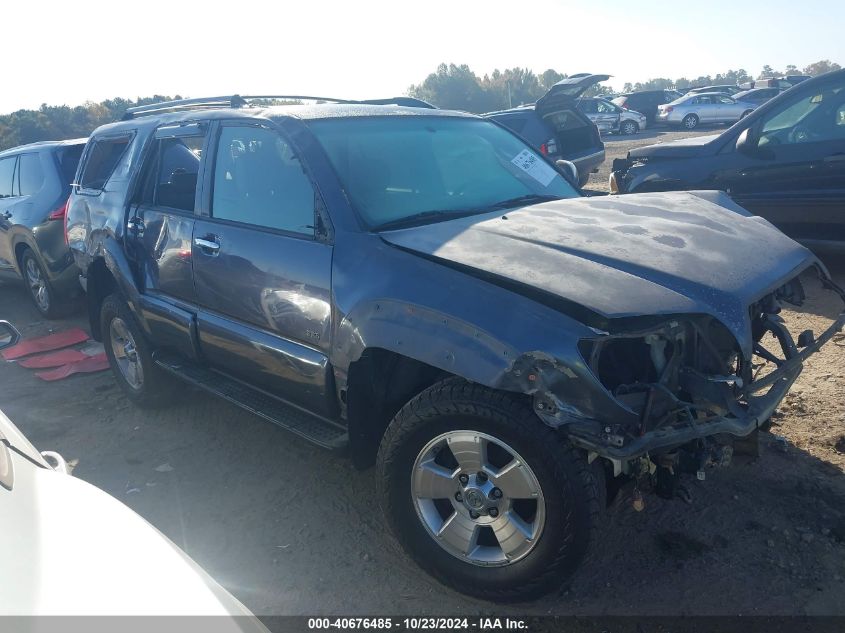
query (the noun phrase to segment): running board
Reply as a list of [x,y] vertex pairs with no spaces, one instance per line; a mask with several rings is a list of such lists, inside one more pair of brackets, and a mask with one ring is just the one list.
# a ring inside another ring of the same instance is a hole
[[183,360],[172,355],[156,352],[153,358],[155,363],[164,370],[204,390],[220,397],[250,412],[325,448],[336,450],[345,448],[348,441],[347,430],[341,425],[298,408],[262,391],[253,388],[212,370]]

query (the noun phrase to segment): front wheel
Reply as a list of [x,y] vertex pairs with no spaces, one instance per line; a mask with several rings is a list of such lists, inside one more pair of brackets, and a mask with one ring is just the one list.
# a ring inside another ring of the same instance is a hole
[[623,135],[632,135],[636,134],[639,130],[639,125],[635,121],[627,120],[622,123],[621,127],[621,131]]
[[559,434],[541,422],[528,405],[515,396],[451,378],[430,387],[404,406],[392,421],[382,441],[378,461],[380,497],[388,524],[408,554],[430,574],[461,592],[490,600],[520,600],[533,598],[552,589],[577,567],[587,552],[602,500],[597,470]]
[[686,129],[691,130],[695,129],[699,123],[699,119],[697,115],[693,114],[688,114],[682,119],[682,124]]

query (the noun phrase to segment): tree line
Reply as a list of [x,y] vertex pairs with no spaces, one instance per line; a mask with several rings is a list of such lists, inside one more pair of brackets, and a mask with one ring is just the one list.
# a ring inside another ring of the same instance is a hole
[[[568,75],[552,69],[537,74],[526,68],[499,69],[479,77],[468,66],[443,63],[420,83],[409,87],[408,94],[444,108],[480,113],[498,110],[525,103],[533,103],[553,85]],[[122,119],[127,108],[180,98],[180,95],[170,96],[155,95],[136,99],[113,98],[97,103],[89,102],[75,107],[43,105],[36,110],[23,109],[0,117],[0,150],[37,141],[69,139],[88,136],[97,126]],[[748,81],[752,77],[743,69],[693,78],[653,78],[644,82],[626,83],[622,92],[673,87],[681,89],[696,85],[732,84]],[[765,65],[757,78],[799,74],[816,75],[841,68],[839,64],[822,59],[800,70],[794,65],[787,66],[782,72]],[[594,85],[586,95],[608,94],[612,91],[608,86]]]
[[[494,111],[526,103],[533,103],[553,85],[568,76],[551,68],[537,75],[529,69],[519,67],[502,71],[496,70],[479,78],[468,66],[443,63],[419,84],[412,85],[409,89],[409,94],[443,108],[463,110],[477,113]],[[684,89],[695,86],[745,83],[753,78],[744,68],[692,78],[653,78],[643,82],[626,83],[621,92],[668,88]],[[766,64],[757,78],[775,77],[790,74],[805,74],[813,76],[842,68],[838,64],[825,59],[809,65],[802,70],[791,64],[781,72]],[[595,84],[585,95],[590,96],[612,93],[611,87]]]

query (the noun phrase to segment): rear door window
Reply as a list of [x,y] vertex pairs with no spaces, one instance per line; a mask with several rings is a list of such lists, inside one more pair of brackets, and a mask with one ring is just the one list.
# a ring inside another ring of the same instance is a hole
[[39,192],[44,182],[44,175],[41,162],[41,158],[39,154],[22,154],[19,159],[18,172],[18,184],[20,195],[25,196],[32,195]]
[[13,193],[13,176],[15,172],[15,166],[17,157],[10,157],[8,158],[0,159],[0,199],[5,198],[12,197]]
[[102,190],[113,172],[130,143],[132,136],[126,136],[96,140],[88,153],[79,184],[83,189]]
[[160,129],[149,154],[145,168],[145,175],[140,202],[144,205],[178,210],[192,213],[195,208],[196,195],[201,156],[205,140],[205,131],[197,126],[193,126],[192,131],[198,132],[193,135],[185,135],[183,130],[179,130],[179,136],[169,135],[166,129]]

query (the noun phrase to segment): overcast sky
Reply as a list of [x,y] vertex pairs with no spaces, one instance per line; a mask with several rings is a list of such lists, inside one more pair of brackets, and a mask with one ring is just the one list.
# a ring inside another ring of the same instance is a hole
[[195,96],[226,94],[306,94],[351,98],[397,96],[425,78],[440,62],[466,63],[479,75],[508,67],[525,66],[539,73],[550,67],[569,74],[579,72],[608,73],[614,76],[607,84],[621,89],[623,83],[657,77],[694,77],[743,67],[755,76],[765,63],[780,69],[791,63],[801,67],[825,57],[845,66],[845,2],[835,0],[721,0],[687,3],[641,0],[481,2],[463,0],[412,2],[373,0],[313,0],[309,2],[195,2],[191,0],[146,0],[142,3],[92,0],[48,3],[16,0],[4,3],[2,25],[4,82],[0,97],[0,114],[45,103],[74,105],[118,96],[132,98],[157,94]]

